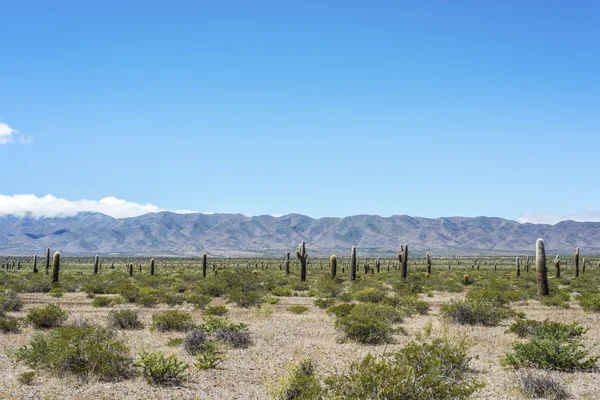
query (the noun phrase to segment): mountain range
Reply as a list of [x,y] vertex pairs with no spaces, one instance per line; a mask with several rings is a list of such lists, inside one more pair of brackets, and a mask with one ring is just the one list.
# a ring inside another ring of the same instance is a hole
[[281,256],[288,251],[294,252],[300,242],[305,241],[309,254],[325,256],[330,254],[349,255],[351,247],[355,245],[362,255],[396,255],[400,245],[407,242],[412,254],[453,255],[509,255],[534,253],[536,238],[545,238],[546,247],[551,254],[570,254],[579,246],[583,254],[600,254],[600,222],[582,222],[566,221],[553,225],[522,223],[506,219],[489,217],[453,217],[432,219],[399,215],[384,217],[373,215],[359,215],[340,218],[313,218],[295,213],[279,217],[261,216],[250,217],[239,214],[179,214],[167,212],[152,213],[130,218],[113,218],[104,214],[84,212],[71,217],[45,218],[0,216],[0,255],[21,255],[44,254],[47,246],[68,256],[112,255],[116,256],[197,256],[205,252],[212,256]]

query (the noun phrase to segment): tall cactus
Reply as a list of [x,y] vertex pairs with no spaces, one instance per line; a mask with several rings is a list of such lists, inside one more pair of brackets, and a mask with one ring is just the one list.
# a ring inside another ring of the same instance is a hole
[[516,257],[516,277],[520,277],[520,258],[518,257]]
[[289,275],[290,273],[290,252],[287,252],[286,255],[286,260],[285,267],[286,275]]
[[206,277],[207,271],[207,255],[208,254],[204,253],[202,255],[202,271],[203,277]]
[[582,271],[580,272],[585,273],[586,265],[586,260],[584,257],[582,260]]
[[356,251],[356,247],[354,246],[352,247],[351,258],[351,280],[356,280],[357,264]]
[[381,265],[380,258],[377,258],[375,262],[375,265],[377,273],[380,273],[380,269]]
[[298,250],[296,251],[296,255],[297,257],[300,261],[300,279],[302,282],[306,281],[307,269],[307,255],[304,241],[302,241],[302,243],[298,246]]
[[133,270],[134,268],[133,263],[129,263],[129,277],[132,278],[133,276]]
[[427,267],[427,274],[431,275],[431,267],[432,263],[431,261],[430,254],[428,253],[426,253],[426,258],[425,256]]
[[55,252],[53,257],[52,264],[52,279],[53,283],[58,283],[59,281],[60,258],[60,254],[59,252]]
[[34,255],[33,260],[33,273],[38,273],[37,262],[37,255]]
[[401,248],[399,254],[398,252],[398,257],[400,265],[401,273],[401,278],[405,279],[407,278],[408,256],[408,246],[406,243],[405,245],[401,245]]
[[556,278],[560,278],[560,258],[558,254],[553,262],[555,267],[555,276]]
[[99,257],[97,254],[95,257],[93,273],[96,274],[98,273],[99,265]]
[[547,276],[547,271],[545,250],[544,241],[543,239],[539,238],[536,243],[536,271],[538,286],[538,296],[548,296],[549,292]]
[[330,258],[329,262],[330,264],[330,278],[333,279],[336,277],[337,269],[337,259],[336,255],[332,255]]
[[579,258],[580,254],[579,247],[577,247],[574,256],[575,275],[575,277],[576,279],[579,275]]
[[45,267],[46,275],[50,274],[49,273],[50,263],[50,248],[47,248],[46,253],[46,269]]
[[155,271],[155,259],[153,258],[151,258],[150,263],[150,275],[154,275]]

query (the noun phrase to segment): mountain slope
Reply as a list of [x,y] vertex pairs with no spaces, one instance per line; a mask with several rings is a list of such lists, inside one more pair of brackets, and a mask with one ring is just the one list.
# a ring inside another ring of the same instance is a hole
[[374,215],[359,215],[342,218],[326,218],[314,219],[303,215],[293,214],[278,217],[266,216],[248,217],[238,214],[179,214],[163,212],[133,218],[115,219],[99,213],[81,213],[73,217],[40,219],[9,216],[0,217],[0,254],[15,255],[42,254],[47,247],[60,250],[66,255],[165,255],[194,256],[206,251],[212,255],[228,256],[279,255],[295,249],[299,242],[305,240],[312,255],[347,254],[352,246],[357,246],[363,254],[395,254],[400,243],[409,243],[411,250],[417,254],[427,252],[438,255],[499,254],[533,253],[536,238],[543,237],[550,253],[571,253],[577,246],[585,253],[600,253],[600,223],[567,221],[552,225],[521,224],[515,221],[498,218],[480,217],[473,218],[457,217],[429,219],[399,215],[386,218]]

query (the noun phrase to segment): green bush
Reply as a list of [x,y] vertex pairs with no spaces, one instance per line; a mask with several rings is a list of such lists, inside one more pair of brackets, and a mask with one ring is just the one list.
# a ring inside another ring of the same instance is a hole
[[308,307],[300,305],[295,305],[291,306],[288,306],[286,310],[292,313],[297,314],[302,314],[308,311],[309,309]]
[[293,292],[289,287],[285,286],[280,286],[282,287],[276,287],[272,289],[271,288],[271,292],[274,296],[287,297],[292,296]]
[[12,355],[17,361],[22,362],[31,368],[50,370],[58,374],[71,373],[84,378],[95,376],[101,380],[112,381],[129,378],[134,374],[133,361],[129,355],[129,349],[122,340],[118,338],[115,331],[107,328],[88,324],[68,325],[57,328],[45,335],[41,334],[34,335],[29,344],[18,349]]
[[527,341],[513,344],[513,352],[508,352],[501,361],[502,365],[518,368],[524,367],[529,368],[546,369],[564,371],[589,370],[595,370],[597,361],[600,357],[596,356],[589,356],[589,352],[585,349],[581,341],[587,329],[575,323],[570,324],[548,321],[518,321],[509,327],[508,332],[516,333],[521,337],[529,337]]
[[280,400],[310,400],[322,398],[323,389],[319,380],[315,374],[315,365],[312,359],[304,359],[296,364],[286,364],[287,374],[279,380],[269,385],[268,390],[273,399]]
[[265,298],[265,292],[256,290],[245,291],[239,290],[234,291],[230,292],[228,297],[230,302],[235,302],[238,306],[246,308],[260,306],[258,305],[262,304]]
[[66,321],[68,317],[68,313],[55,304],[51,304],[43,307],[37,307],[30,309],[26,317],[26,321],[32,325],[37,329],[49,329],[58,327]]
[[442,306],[440,311],[443,316],[459,324],[493,326],[497,326],[503,320],[515,314],[510,309],[493,302],[468,300],[451,300],[450,302]]
[[51,288],[51,290],[47,293],[51,296],[57,298],[62,298],[64,292],[62,287],[58,286],[55,286]]
[[179,360],[173,355],[167,356],[160,352],[147,353],[145,352],[139,355],[139,361],[135,364],[142,368],[142,375],[145,380],[152,385],[171,386],[177,386],[182,384],[188,377],[186,371],[189,365]]
[[97,296],[93,299],[92,303],[92,307],[108,307],[112,305],[112,298],[107,296]]
[[218,305],[216,306],[211,306],[207,307],[204,311],[204,315],[215,316],[222,316],[228,313],[228,310],[226,306],[222,305]]
[[560,290],[559,291],[555,291],[548,296],[543,296],[540,301],[543,304],[547,306],[553,306],[565,308],[570,308],[569,300],[570,302],[570,294],[568,291]]
[[203,309],[211,302],[212,298],[208,296],[202,294],[194,293],[187,293],[184,297],[185,301],[190,304],[191,304],[197,309]]
[[402,317],[393,307],[371,303],[358,304],[351,308],[349,314],[336,318],[335,326],[343,332],[350,339],[363,344],[376,344],[389,341],[392,335],[396,330],[393,326],[394,323],[401,322]]
[[184,342],[184,338],[182,337],[173,337],[175,338],[170,338],[167,343],[167,346],[172,347],[177,347],[183,344]]
[[517,386],[523,394],[529,398],[540,398],[556,400],[565,400],[570,397],[569,393],[556,377],[548,374],[542,375],[534,374],[529,371],[519,377],[517,381]]
[[578,302],[585,312],[600,312],[600,293],[593,293],[585,292],[578,296],[577,299]]
[[17,376],[17,380],[21,383],[25,385],[30,385],[33,383],[36,373],[35,371],[27,371],[22,373]]
[[23,305],[23,301],[17,294],[12,292],[6,293],[0,293],[0,312],[13,312],[20,311]]
[[336,317],[339,318],[347,315],[350,314],[351,310],[357,305],[353,303],[343,303],[341,304],[329,307],[328,311],[326,311],[330,314],[332,314]]
[[382,288],[368,287],[361,290],[357,291],[353,293],[353,298],[358,301],[363,302],[367,302],[378,303],[382,301],[387,296],[387,291]]
[[280,302],[280,298],[276,297],[267,297],[265,301],[266,304],[272,304],[270,305],[279,304]]
[[430,325],[424,335],[418,335],[418,341],[412,341],[390,356],[378,357],[369,354],[361,362],[353,363],[348,372],[342,375],[334,375],[326,378],[325,382],[329,398],[346,399],[426,400],[466,399],[486,384],[470,376],[468,365],[471,358],[467,356],[468,344],[463,338],[442,337],[430,339]]
[[335,298],[319,298],[314,300],[314,305],[322,309],[326,309],[331,307],[334,306],[336,301]]
[[21,320],[18,318],[7,316],[3,316],[5,317],[0,316],[0,332],[5,333],[19,333],[21,329]]
[[200,369],[209,369],[216,368],[224,359],[223,353],[218,347],[218,341],[208,341],[200,345],[199,351],[197,352],[195,361],[194,365]]
[[252,344],[251,334],[250,333],[247,324],[241,323],[235,323],[230,321],[225,318],[213,317],[208,317],[204,323],[198,326],[199,329],[211,335],[213,339],[236,348],[245,348]]
[[189,313],[176,310],[169,310],[152,316],[152,329],[160,331],[188,331],[194,328],[191,315]]
[[122,309],[124,310],[111,310],[107,316],[108,324],[113,327],[119,329],[133,330],[134,329],[142,329],[143,325],[139,318],[139,313],[135,310]]

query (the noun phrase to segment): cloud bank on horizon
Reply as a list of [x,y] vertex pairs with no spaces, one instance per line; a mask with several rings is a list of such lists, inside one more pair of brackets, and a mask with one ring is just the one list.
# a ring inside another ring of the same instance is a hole
[[578,211],[574,213],[568,214],[538,213],[529,212],[520,217],[518,221],[521,223],[548,224],[552,225],[562,221],[570,220],[580,222],[600,222],[600,211],[590,210],[584,210],[582,211]]
[[41,197],[31,194],[16,194],[14,195],[0,195],[0,215],[13,215],[18,217],[31,216],[36,218],[47,217],[64,217],[73,216],[80,212],[98,212],[116,218],[134,217],[149,213],[154,213],[164,211],[169,211],[179,213],[191,213],[194,211],[184,210],[172,210],[164,209],[150,203],[140,204],[110,196],[97,200],[87,200],[87,199],[72,201],[56,197],[50,194]]

